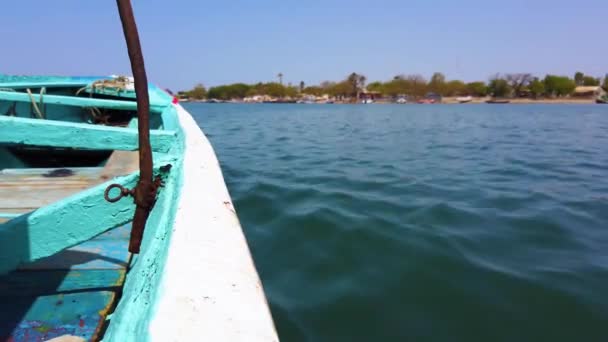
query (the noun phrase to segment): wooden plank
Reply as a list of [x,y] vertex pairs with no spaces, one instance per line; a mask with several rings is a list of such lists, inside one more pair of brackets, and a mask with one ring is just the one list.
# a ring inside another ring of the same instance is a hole
[[131,256],[128,250],[128,239],[103,239],[99,240],[96,238],[42,259],[20,266],[18,270],[40,270],[63,269],[85,270],[90,269],[125,269],[128,265]]
[[111,291],[94,291],[78,293],[58,294],[45,296],[33,297],[20,296],[7,298],[2,298],[2,310],[0,310],[0,341],[45,341],[52,338],[68,334],[81,337],[88,341],[95,340],[116,297],[115,292]]
[[101,167],[90,167],[86,168],[70,168],[72,175],[61,177],[47,177],[58,170],[54,168],[10,169],[5,169],[0,172],[0,212],[13,213],[22,213],[31,211],[43,206],[45,206],[76,193],[103,181],[100,177]]
[[0,296],[48,294],[66,291],[82,291],[87,289],[120,287],[124,281],[125,272],[131,257],[128,251],[128,242],[131,225],[130,223],[111,230],[83,243],[65,250],[46,258],[24,265],[17,270],[5,276],[0,276]]
[[25,271],[16,271],[4,276],[0,276],[0,301],[2,297],[15,296],[36,296],[53,294],[62,292],[77,291],[84,291],[97,289],[118,290],[124,282],[126,271],[125,269],[94,269],[92,270],[47,270]]
[[14,269],[19,265],[46,257],[90,239],[110,229],[129,222],[132,218],[134,211],[134,202],[128,198],[112,203],[106,202],[103,195],[107,186],[112,183],[118,183],[128,188],[133,188],[138,178],[138,173],[118,178],[76,194],[63,200],[14,219],[0,225],[0,274],[4,274]]
[[28,212],[51,204],[78,193],[90,187],[87,185],[83,185],[79,187],[71,187],[67,188],[55,187],[25,188],[19,189],[0,188],[0,201],[0,205],[3,211],[10,209],[17,209],[21,212]]
[[115,177],[127,175],[137,171],[138,167],[138,157],[137,152],[114,151],[109,160],[114,160],[114,164],[108,162],[105,167],[68,168],[73,174],[62,177],[47,177],[60,169],[50,168],[16,169],[5,169],[0,171],[0,223],[24,213],[31,211],[58,201],[90,187]]
[[131,222],[119,227],[108,231],[92,239],[42,259],[18,267],[20,271],[29,270],[29,271],[38,270],[93,270],[126,269],[131,259],[131,254],[128,249],[129,242],[129,238],[131,231]]
[[[113,127],[79,123],[4,116],[0,115],[0,130],[4,132],[0,136],[0,143],[9,144],[41,146],[72,148],[103,150],[118,150],[133,151],[138,149],[138,129]],[[153,152],[167,152],[177,142],[175,131],[153,130],[149,133]]]
[[[43,177],[48,178],[44,175],[50,175],[58,168],[7,168],[0,170],[0,183],[5,182],[10,182],[15,181],[20,182],[25,181],[29,181]],[[100,167],[70,167],[71,175],[63,178],[72,178],[76,177],[84,179],[95,179],[99,177]]]
[[54,184],[22,184],[22,186],[15,186],[5,187],[0,183],[0,210],[3,212],[14,212],[25,213],[53,203],[73,195],[86,189],[94,185],[92,183],[74,184],[68,184],[65,182],[58,182]]
[[139,169],[139,156],[138,152],[134,151],[114,151],[111,155],[103,169],[100,174],[101,179],[109,179],[117,176],[129,174],[134,172]]
[[[83,97],[56,95],[44,95],[43,98],[45,104],[84,107],[93,107],[120,110],[128,110],[135,111],[138,109],[135,101],[114,100]],[[0,91],[0,100],[15,102],[31,102],[31,98],[27,93],[6,91]],[[161,112],[165,106],[151,103],[149,108],[153,112]],[[40,94],[33,94],[34,102],[39,103],[40,101]]]

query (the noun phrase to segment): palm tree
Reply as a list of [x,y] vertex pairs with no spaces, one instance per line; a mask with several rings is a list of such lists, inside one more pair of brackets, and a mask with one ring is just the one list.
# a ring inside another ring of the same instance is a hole
[[279,80],[279,82],[282,86],[283,82],[283,75],[280,71],[277,76]]

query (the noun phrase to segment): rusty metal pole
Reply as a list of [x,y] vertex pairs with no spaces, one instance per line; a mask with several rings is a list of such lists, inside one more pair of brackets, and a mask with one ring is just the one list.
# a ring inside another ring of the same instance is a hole
[[116,0],[125,38],[135,84],[135,90],[137,103],[139,156],[140,177],[134,192],[136,208],[133,220],[129,248],[130,253],[139,253],[145,225],[155,200],[157,187],[153,184],[153,170],[152,155],[149,136],[149,102],[148,85],[143,56],[133,11],[130,0]]

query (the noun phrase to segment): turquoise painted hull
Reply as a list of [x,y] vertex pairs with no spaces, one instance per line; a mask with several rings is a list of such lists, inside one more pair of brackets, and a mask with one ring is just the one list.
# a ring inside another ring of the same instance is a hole
[[[146,227],[141,254],[132,256],[127,249],[134,207],[133,199],[125,198],[116,203],[109,203],[104,198],[104,191],[110,183],[118,183],[126,187],[133,187],[137,178],[137,155],[137,151],[136,110],[133,92],[87,88],[95,81],[110,78],[88,77],[17,77],[0,75],[0,304],[0,340],[27,341],[42,341],[65,335],[79,336],[87,340],[123,341],[148,339],[147,325],[152,315],[161,277],[182,180],[183,137],[170,94],[150,85],[152,140],[155,171],[159,173],[160,167],[170,164],[172,169],[163,176],[165,181]],[[104,122],[94,121],[97,111],[109,115],[110,119]]]
[[150,85],[150,136],[154,174],[163,181],[146,225],[139,255],[128,253],[131,225],[136,206],[130,197],[108,202],[120,194],[115,184],[131,190],[137,184],[139,172],[137,107],[130,80],[105,77],[17,77],[0,75],[0,341],[41,341],[66,335],[80,337],[88,341],[199,341],[278,341],[263,289],[212,147],[194,120],[167,92]]

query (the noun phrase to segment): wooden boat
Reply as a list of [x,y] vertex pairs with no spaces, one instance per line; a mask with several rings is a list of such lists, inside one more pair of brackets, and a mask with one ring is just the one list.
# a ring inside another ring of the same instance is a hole
[[486,103],[491,104],[509,104],[510,102],[510,100],[504,99],[490,99],[492,100],[487,100]]
[[[199,341],[278,341],[264,293],[212,147],[189,113],[166,92],[145,82],[143,64],[132,58],[135,81],[128,77],[34,77],[0,76],[0,341],[38,341],[75,336],[87,341]],[[133,42],[128,29],[129,13],[120,8],[131,58]],[[119,6],[131,7],[128,0],[118,0]]]
[[471,102],[473,98],[470,96],[466,96],[462,97],[457,97],[456,100],[457,101],[462,104]]

